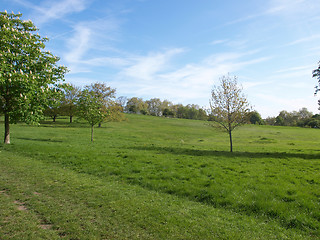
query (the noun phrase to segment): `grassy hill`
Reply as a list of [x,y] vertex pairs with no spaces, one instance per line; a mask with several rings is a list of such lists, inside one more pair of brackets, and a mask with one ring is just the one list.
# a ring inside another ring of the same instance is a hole
[[45,122],[39,126],[29,126],[24,124],[12,125],[11,146],[0,145],[0,239],[216,239],[317,239],[320,234],[320,174],[319,130],[288,127],[256,126],[250,125],[244,126],[234,131],[234,153],[229,153],[228,135],[208,126],[206,122],[194,120],[158,118],[150,116],[128,115],[128,121],[117,123],[106,123],[100,128],[95,128],[95,143],[90,143],[90,128],[82,122],[69,124],[67,119],[60,118],[56,123]]

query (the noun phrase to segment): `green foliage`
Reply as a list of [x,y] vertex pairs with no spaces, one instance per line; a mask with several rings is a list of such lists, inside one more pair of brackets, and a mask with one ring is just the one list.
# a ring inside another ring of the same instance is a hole
[[271,119],[266,120],[266,121],[269,125],[286,126],[298,126],[302,127],[307,126],[307,124],[311,119],[313,115],[311,111],[310,113],[307,108],[302,108],[298,111],[294,111],[290,112],[284,110],[280,112],[278,116],[272,121],[270,121]]
[[133,97],[129,99],[128,100],[126,106],[126,111],[129,113],[141,114],[146,115],[148,112],[148,104],[145,102],[144,102],[142,98]]
[[77,103],[79,116],[90,124],[91,128],[91,140],[93,143],[93,131],[94,125],[103,123],[107,118],[110,114],[110,110],[108,107],[111,103],[115,93],[115,89],[112,89],[104,84],[100,83],[96,83],[86,86],[81,92],[78,98],[78,102]]
[[261,116],[257,111],[252,111],[254,112],[250,112],[248,115],[249,122],[252,124],[257,124],[261,125],[265,123],[264,122]]
[[127,113],[131,113],[147,115],[158,116],[173,117],[189,119],[203,120],[207,120],[208,118],[206,111],[202,108],[195,104],[189,104],[185,106],[181,104],[176,104],[176,105],[171,102],[167,100],[162,101],[158,98],[153,98],[149,100],[145,101],[141,98],[134,97],[128,100],[125,108]]
[[[37,29],[31,21],[24,21],[20,19],[21,14],[17,14],[4,12],[0,12],[0,112],[4,113],[6,123],[5,138],[8,137],[9,123],[16,123],[19,121],[24,121],[28,123],[38,122],[42,118],[44,109],[49,105],[52,94],[55,94],[60,87],[57,83],[64,78],[67,69],[61,66],[57,66],[58,58],[48,51],[44,50],[47,38],[43,38],[36,34]],[[11,143],[9,139],[5,139],[5,143]]]
[[70,123],[72,123],[73,115],[74,117],[77,111],[77,103],[79,95],[81,91],[79,87],[77,87],[74,85],[70,84],[66,84],[64,88],[63,89],[63,96],[61,100],[61,105],[59,108],[59,113],[62,115],[71,117],[70,118]]

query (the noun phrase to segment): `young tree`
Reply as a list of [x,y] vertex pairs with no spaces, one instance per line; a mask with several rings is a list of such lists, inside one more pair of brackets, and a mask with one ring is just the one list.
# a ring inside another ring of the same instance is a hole
[[91,142],[93,142],[93,130],[95,125],[101,123],[106,120],[106,119],[110,113],[107,107],[112,98],[114,98],[115,90],[108,87],[104,84],[99,83],[95,83],[88,86],[86,86],[82,91],[79,96],[77,105],[78,105],[79,116],[84,119],[90,124],[91,128]]
[[242,87],[239,87],[237,81],[237,76],[232,77],[228,75],[220,78],[220,86],[214,86],[211,93],[210,105],[211,109],[211,114],[212,120],[218,123],[223,129],[227,131],[229,135],[230,145],[230,152],[234,151],[233,150],[232,139],[232,131],[240,125],[245,123],[247,115],[250,110],[250,106],[246,98],[242,92]]
[[51,93],[56,92],[59,88],[58,81],[63,79],[67,69],[61,66],[57,66],[58,58],[48,51],[44,51],[45,43],[49,38],[43,38],[34,33],[38,30],[31,21],[24,21],[19,18],[23,15],[4,12],[0,12],[0,112],[4,113],[5,121],[5,129],[4,144],[10,144],[10,123],[15,123],[18,121],[23,121],[28,123],[37,122],[42,118],[44,110],[49,103]]

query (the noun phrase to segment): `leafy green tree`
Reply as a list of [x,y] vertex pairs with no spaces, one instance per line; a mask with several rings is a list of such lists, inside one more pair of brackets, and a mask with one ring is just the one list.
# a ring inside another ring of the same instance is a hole
[[132,97],[127,102],[126,108],[128,113],[144,114],[144,115],[148,113],[148,105],[142,98]]
[[280,126],[284,126],[285,124],[284,118],[280,115],[278,115],[275,119],[275,125]]
[[55,92],[61,87],[57,83],[63,79],[67,69],[61,66],[57,66],[59,58],[55,56],[49,51],[45,51],[45,42],[49,40],[34,33],[38,30],[31,21],[24,21],[19,18],[23,15],[4,12],[0,12],[0,112],[4,113],[5,123],[5,127],[4,144],[10,144],[10,123],[15,123],[22,121],[29,123],[39,122],[42,118],[44,109],[49,105],[50,99],[52,99],[51,94]]
[[186,118],[187,114],[187,108],[181,104],[177,104],[176,107],[176,117],[179,118]]
[[163,111],[163,116],[168,117],[173,117],[174,116],[174,112],[168,108],[165,108]]
[[248,116],[249,119],[248,119],[251,124],[257,124],[261,125],[265,123],[264,122],[260,114],[256,111],[253,111],[249,113]]
[[71,124],[73,120],[73,116],[76,114],[77,108],[77,102],[79,95],[81,91],[80,88],[72,84],[66,84],[64,88],[64,94],[61,103],[60,109],[60,113],[64,115],[69,116],[70,122]]
[[158,98],[153,98],[145,102],[148,104],[148,112],[150,115],[157,116],[161,116],[163,111],[163,105],[162,101]]
[[230,152],[234,151],[233,150],[232,139],[232,131],[240,125],[245,123],[247,119],[247,115],[251,108],[246,98],[242,92],[242,88],[238,86],[237,80],[236,76],[232,77],[228,75],[220,78],[220,85],[213,87],[211,94],[210,104],[211,110],[211,114],[212,120],[218,123],[224,130],[228,132],[229,136],[230,144]]
[[107,107],[109,111],[109,115],[107,116],[106,121],[111,122],[120,122],[126,120],[125,114],[123,112],[123,108],[119,103],[115,101],[110,101]]
[[107,106],[112,100],[115,96],[115,89],[108,87],[104,84],[99,83],[95,83],[88,86],[86,86],[81,92],[79,96],[77,105],[78,105],[79,116],[85,120],[90,124],[91,128],[91,142],[93,142],[93,134],[95,124],[100,124],[106,120],[110,112]]

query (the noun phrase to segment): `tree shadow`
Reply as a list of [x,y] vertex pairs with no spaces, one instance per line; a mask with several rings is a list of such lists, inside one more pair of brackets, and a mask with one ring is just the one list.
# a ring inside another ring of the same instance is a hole
[[130,149],[140,150],[147,151],[155,151],[161,154],[165,154],[167,153],[179,155],[202,156],[211,156],[231,158],[239,157],[252,158],[277,158],[281,159],[290,158],[297,158],[313,160],[320,160],[320,154],[295,153],[281,152],[233,152],[225,151],[207,150],[191,149],[187,148],[171,147],[164,147],[149,145],[151,146],[138,146],[130,147]]
[[61,140],[54,140],[49,138],[49,139],[32,138],[25,138],[19,137],[16,139],[31,141],[47,142],[64,142]]

